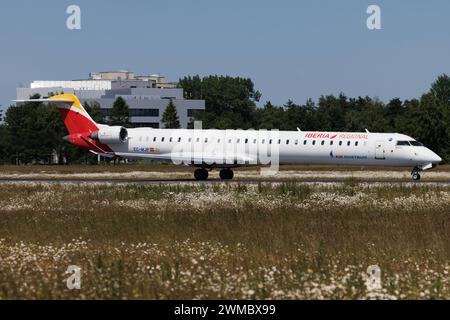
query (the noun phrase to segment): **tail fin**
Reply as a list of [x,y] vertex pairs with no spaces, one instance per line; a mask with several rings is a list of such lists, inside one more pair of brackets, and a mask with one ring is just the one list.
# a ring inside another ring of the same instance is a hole
[[99,127],[83,107],[75,94],[61,94],[45,99],[38,99],[16,100],[13,101],[17,102],[36,102],[51,103],[56,106],[64,123],[67,128],[70,135],[82,134],[86,134],[88,135],[93,132],[98,131]]
[[58,110],[63,121],[68,130],[70,135],[75,134],[89,134],[93,132],[98,131],[98,126],[95,122],[90,116],[81,104],[79,100],[76,95],[70,94],[61,94],[49,98],[49,102],[53,102]]
[[108,146],[98,141],[91,139],[91,134],[98,131],[100,126],[94,121],[83,107],[77,97],[72,94],[61,94],[45,99],[16,100],[16,102],[39,102],[50,103],[56,106],[65,125],[69,133],[69,135],[63,138],[65,140],[76,146],[105,154],[112,151]]

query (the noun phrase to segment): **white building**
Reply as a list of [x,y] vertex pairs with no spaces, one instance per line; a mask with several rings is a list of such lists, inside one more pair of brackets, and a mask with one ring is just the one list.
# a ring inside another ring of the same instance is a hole
[[26,99],[35,94],[39,94],[43,97],[47,97],[51,93],[55,94],[60,93],[69,93],[76,94],[79,98],[82,104],[86,102],[90,104],[96,102],[100,104],[102,110],[106,116],[109,114],[114,102],[119,96],[125,99],[130,109],[131,119],[131,123],[137,126],[145,126],[158,128],[163,127],[161,120],[162,115],[169,102],[172,100],[176,107],[181,126],[185,129],[195,111],[203,111],[205,108],[205,100],[186,100],[183,96],[183,89],[177,88],[175,84],[166,81],[165,77],[157,74],[146,76],[135,76],[134,73],[127,71],[109,71],[107,72],[90,73],[90,79],[66,81],[34,81],[30,84],[30,88],[17,88],[17,100]]

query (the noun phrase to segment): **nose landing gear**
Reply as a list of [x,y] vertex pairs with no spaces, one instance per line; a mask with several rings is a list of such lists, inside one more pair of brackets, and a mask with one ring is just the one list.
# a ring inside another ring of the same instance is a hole
[[412,170],[411,175],[413,180],[415,181],[419,181],[421,179],[421,175],[419,173],[419,168],[416,167]]

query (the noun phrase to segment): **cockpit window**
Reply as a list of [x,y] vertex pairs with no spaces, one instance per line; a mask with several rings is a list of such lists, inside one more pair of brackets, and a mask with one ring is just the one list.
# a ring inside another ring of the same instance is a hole
[[409,141],[412,146],[422,146],[424,145],[420,142],[416,141]]
[[410,146],[410,143],[407,141],[397,141],[397,144],[395,145],[400,146]]

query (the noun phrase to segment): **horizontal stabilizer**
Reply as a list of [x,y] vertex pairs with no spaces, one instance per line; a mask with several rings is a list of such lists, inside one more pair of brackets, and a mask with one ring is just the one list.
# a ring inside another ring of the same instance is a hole
[[41,99],[35,99],[17,100],[13,100],[13,102],[25,103],[26,102],[41,102],[54,103],[58,102],[69,103],[73,103],[74,101],[75,100],[67,99],[43,99],[39,98]]

